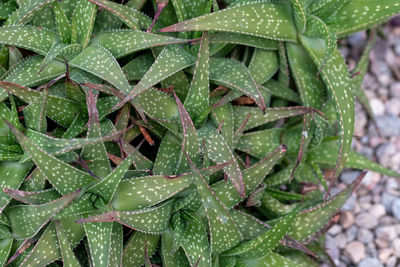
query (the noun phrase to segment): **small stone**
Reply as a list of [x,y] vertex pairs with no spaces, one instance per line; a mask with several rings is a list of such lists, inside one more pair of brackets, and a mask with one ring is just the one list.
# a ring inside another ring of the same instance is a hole
[[391,216],[386,215],[388,216],[384,216],[379,219],[379,225],[382,226],[389,226],[394,224],[395,222],[395,218]]
[[349,198],[342,207],[342,210],[352,211],[356,212],[355,209],[357,203],[356,201],[356,197],[353,193],[353,195],[349,197]]
[[344,229],[348,229],[349,227],[353,225],[354,221],[354,217],[353,213],[352,213],[348,211],[343,211],[340,218],[340,223]]
[[389,99],[385,104],[386,108],[387,112],[396,116],[399,116],[400,114],[400,98],[392,98],[394,99]]
[[380,250],[379,249],[378,255],[380,256],[378,256],[382,263],[386,263],[389,258],[393,253],[393,249],[391,248],[385,248]]
[[371,256],[372,257],[377,258],[378,256],[378,254],[376,246],[374,242],[369,242],[371,243],[366,244],[366,249],[367,255]]
[[390,94],[392,97],[396,97],[400,98],[400,82],[395,82],[391,84],[390,89]]
[[392,212],[394,216],[395,216],[397,220],[400,220],[400,198],[396,198],[393,203],[392,206]]
[[400,239],[396,239],[392,242],[392,246],[394,250],[394,254],[395,252],[396,257],[400,258]]
[[361,267],[383,267],[383,265],[378,259],[374,258],[367,258],[363,260],[356,266]]
[[394,178],[390,178],[386,180],[386,182],[385,189],[389,191],[393,190],[397,190],[399,187],[398,180]]
[[397,236],[396,230],[394,226],[381,226],[383,227],[378,227],[375,231],[375,233],[378,239],[384,240],[386,241],[390,241],[394,240]]
[[325,245],[327,253],[328,253],[335,262],[336,263],[339,261],[340,251],[336,246],[332,237],[328,235],[326,237]]
[[392,256],[387,260],[386,265],[386,267],[395,267],[396,265],[397,260],[396,256]]
[[337,247],[341,249],[345,248],[347,243],[347,238],[345,234],[343,233],[339,233],[341,234],[336,235],[333,240],[336,246]]
[[367,212],[362,212],[356,216],[355,222],[359,227],[363,227],[367,229],[371,229],[376,227],[378,224],[378,219],[374,216],[371,214]]
[[384,205],[387,212],[387,213],[391,213],[392,209],[393,202],[395,201],[396,197],[391,194],[387,192],[383,192],[382,195],[381,200],[383,205]]
[[374,205],[370,208],[369,213],[373,215],[377,218],[379,219],[380,218],[386,214],[386,209],[384,205],[380,204],[376,204]]
[[349,228],[348,228],[346,232],[347,240],[348,243],[354,241],[357,235],[358,229],[355,225],[354,225]]
[[352,183],[360,174],[362,172],[358,171],[346,171],[342,173],[340,177],[342,182],[346,183],[348,185]]
[[375,243],[380,249],[389,247],[389,241],[380,239],[375,239]]
[[350,258],[351,261],[355,264],[356,264],[362,260],[366,257],[365,252],[365,247],[362,242],[354,241],[350,243],[345,247],[345,255]]
[[361,183],[367,190],[373,190],[376,186],[378,182],[379,182],[381,178],[380,174],[379,174],[375,172],[368,172],[364,178]]
[[378,116],[377,115],[376,122],[378,127],[383,137],[398,136],[400,135],[400,118],[392,114],[388,114],[390,115]]
[[383,103],[380,99],[376,98],[372,99],[371,98],[370,103],[371,107],[375,115],[375,116],[379,116],[384,115],[385,111],[385,107]]
[[369,243],[373,241],[374,237],[372,232],[364,228],[360,228],[358,231],[357,238],[357,240],[365,244]]
[[334,236],[343,231],[342,230],[342,229],[340,225],[334,224],[336,225],[334,225],[329,229],[328,234]]

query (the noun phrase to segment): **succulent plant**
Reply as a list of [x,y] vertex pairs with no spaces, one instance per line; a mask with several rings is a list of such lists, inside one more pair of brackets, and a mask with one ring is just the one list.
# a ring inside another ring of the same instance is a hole
[[400,175],[373,162],[351,149],[354,124],[354,96],[373,114],[361,86],[368,64],[368,54],[375,41],[375,30],[369,30],[370,38],[358,65],[351,75],[337,48],[337,39],[357,31],[374,27],[400,12],[400,3],[396,0],[375,1],[369,0],[294,0],[290,1],[216,0],[132,0],[122,4],[104,0],[32,0],[10,0],[1,2],[0,52],[0,178],[2,191],[0,195],[0,264],[14,266],[266,266],[315,266],[330,259],[323,249],[323,235],[338,218],[340,209],[365,175],[361,175],[347,188],[334,196],[329,193],[343,168],[367,169],[396,177]]

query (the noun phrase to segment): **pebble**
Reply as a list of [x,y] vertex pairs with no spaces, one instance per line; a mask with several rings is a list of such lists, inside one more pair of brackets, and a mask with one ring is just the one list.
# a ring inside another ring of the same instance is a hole
[[382,204],[384,205],[387,212],[390,213],[392,212],[392,207],[393,203],[396,199],[396,197],[391,194],[387,192],[383,192],[381,198]]
[[383,267],[383,265],[378,259],[374,258],[367,258],[363,260],[356,266],[361,267]]
[[340,227],[341,226],[336,224],[334,225],[329,229],[328,233],[333,236],[337,235],[338,233],[342,232],[342,228]]
[[370,105],[373,111],[375,116],[380,116],[385,114],[385,107],[383,103],[380,99],[376,98],[375,98],[371,100],[370,101]]
[[354,224],[354,216],[352,212],[347,211],[343,211],[340,218],[340,223],[344,229],[347,229]]
[[400,98],[400,82],[395,82],[391,84],[390,89],[390,94],[393,98],[394,97]]
[[369,213],[370,213],[375,216],[375,217],[379,219],[380,218],[386,214],[386,209],[384,205],[382,204],[376,204],[374,205],[370,208]]
[[360,227],[366,228],[367,229],[371,229],[375,228],[378,224],[378,219],[374,216],[371,214],[367,212],[363,212],[359,214],[358,214],[355,219],[355,223]]
[[382,263],[386,263],[389,258],[393,253],[393,249],[391,248],[385,248],[380,250],[379,249],[378,255],[380,256],[378,256]]
[[397,220],[400,220],[400,198],[396,198],[393,202],[391,207],[393,215],[395,216]]
[[396,265],[397,260],[396,256],[392,256],[387,260],[386,265],[386,267],[395,267]]
[[386,105],[386,109],[389,113],[393,115],[398,116],[400,115],[400,98],[392,98],[394,99],[390,99],[384,104]]
[[374,237],[373,233],[369,230],[364,228],[360,228],[358,231],[357,236],[357,240],[365,244],[369,243],[373,241]]
[[392,114],[387,114],[389,115],[377,116],[376,121],[378,127],[383,137],[399,136],[400,134],[400,119],[399,117]]
[[352,262],[352,263],[356,264],[362,260],[366,257],[365,251],[365,247],[363,243],[356,241],[354,241],[350,243],[345,247],[345,254]]
[[390,226],[384,226],[376,228],[375,233],[378,239],[384,240],[386,241],[390,241],[394,240],[397,236],[396,230],[394,226],[392,225]]
[[347,184],[348,185],[352,183],[360,174],[362,172],[358,171],[346,171],[341,174],[341,181]]
[[400,239],[396,239],[392,242],[392,246],[394,250],[395,256],[399,257],[400,259]]
[[336,235],[333,240],[333,241],[338,248],[343,249],[345,248],[347,243],[347,239],[346,234],[343,233],[339,233],[341,234]]
[[348,243],[355,240],[358,232],[358,228],[354,225],[352,226],[348,229],[347,230],[346,232],[347,240]]

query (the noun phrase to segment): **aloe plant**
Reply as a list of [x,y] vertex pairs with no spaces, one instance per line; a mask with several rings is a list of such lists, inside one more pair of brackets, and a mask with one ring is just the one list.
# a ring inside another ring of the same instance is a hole
[[[316,266],[325,256],[321,248],[324,234],[332,224],[339,210],[363,178],[363,174],[341,193],[331,197],[329,193],[343,167],[366,169],[396,177],[400,174],[372,162],[350,148],[353,132],[355,95],[368,110],[368,103],[360,86],[368,65],[368,54],[373,44],[374,30],[356,71],[362,74],[352,78],[337,48],[337,39],[356,31],[374,27],[400,12],[399,1],[344,0],[330,1],[294,0],[290,1],[216,0],[131,0],[123,4],[105,0],[19,1],[9,0],[0,4],[0,66],[0,175],[3,190],[0,194],[0,263],[15,266],[137,266],[156,264],[166,266]],[[304,190],[304,184],[322,185],[324,190]],[[329,168],[334,170],[329,185],[322,171]]]

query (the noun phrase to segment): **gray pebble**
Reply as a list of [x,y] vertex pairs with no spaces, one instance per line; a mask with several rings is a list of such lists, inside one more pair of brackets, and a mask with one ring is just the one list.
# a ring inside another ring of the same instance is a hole
[[349,185],[350,184],[358,177],[361,172],[359,171],[346,171],[341,174],[341,181]]
[[359,214],[358,214],[355,219],[355,223],[360,227],[363,227],[367,229],[371,229],[375,228],[378,224],[378,219],[374,216],[371,214],[367,212],[363,212]]
[[395,216],[397,220],[400,220],[400,198],[396,198],[393,203],[392,206],[392,212],[394,216]]
[[379,130],[380,130],[383,137],[399,136],[400,134],[400,118],[392,114],[388,114],[390,115],[379,116],[378,115],[376,120]]
[[387,192],[383,192],[382,195],[381,200],[383,205],[385,206],[387,213],[391,213],[392,211],[392,205],[396,198],[396,197],[391,194]]
[[383,265],[378,259],[374,258],[367,258],[363,260],[356,266],[361,267],[383,267]]
[[369,230],[364,228],[360,228],[358,231],[357,236],[357,240],[365,244],[372,242],[374,238],[373,233]]

